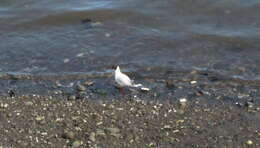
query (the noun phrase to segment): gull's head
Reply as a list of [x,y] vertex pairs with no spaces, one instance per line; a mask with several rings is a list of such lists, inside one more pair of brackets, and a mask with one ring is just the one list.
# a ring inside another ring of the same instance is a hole
[[118,65],[115,71],[116,73],[119,72],[120,72],[120,67]]

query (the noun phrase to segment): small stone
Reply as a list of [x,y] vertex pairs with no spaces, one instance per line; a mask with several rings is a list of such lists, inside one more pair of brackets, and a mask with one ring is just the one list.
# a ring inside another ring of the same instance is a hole
[[235,104],[239,107],[243,107],[243,104],[239,102],[235,102]]
[[75,139],[75,134],[71,131],[66,131],[62,134],[62,138],[67,139],[72,139],[70,140]]
[[90,24],[92,25],[90,26],[95,27],[101,26],[104,25],[100,22],[94,22]]
[[42,132],[41,135],[44,136],[48,135],[48,133],[46,132]]
[[224,11],[226,14],[230,14],[232,12],[230,10],[226,10]]
[[143,87],[142,86],[141,91],[146,92],[150,91],[150,89],[145,87]]
[[103,124],[103,122],[97,122],[96,125],[98,126]]
[[63,85],[58,81],[56,81],[55,84],[57,87],[62,87]]
[[98,89],[97,89],[96,93],[100,95],[106,96],[107,94],[106,90]]
[[2,108],[6,108],[10,105],[3,103],[1,103],[0,106]]
[[248,145],[252,145],[253,143],[253,141],[249,140],[247,140],[246,143]]
[[97,135],[93,132],[91,132],[89,138],[92,142],[95,142],[96,140],[95,136]]
[[184,120],[178,120],[177,119],[176,124],[183,123],[184,123]]
[[82,84],[77,84],[76,89],[79,91],[85,91],[86,90],[85,86],[81,85]]
[[75,56],[77,57],[83,57],[84,55],[84,53],[80,53]]
[[201,91],[199,89],[196,93],[197,96],[203,96],[205,94]]
[[179,99],[179,102],[182,103],[186,103],[187,101],[187,99],[186,98],[183,98]]
[[198,73],[198,71],[197,70],[193,70],[189,73],[194,75]]
[[86,94],[86,92],[82,91],[78,91],[76,95],[76,99],[83,99]]
[[83,84],[83,85],[88,86],[90,86],[94,84],[94,82],[90,81],[85,81]]
[[186,107],[187,103],[187,99],[185,98],[181,98],[180,100],[179,98],[179,103],[182,109]]
[[170,125],[166,125],[162,128],[165,129],[171,129],[171,126]]
[[69,97],[68,95],[68,100],[76,100],[76,96],[74,95],[70,95]]
[[8,112],[7,117],[12,117],[12,115],[13,114],[9,113]]
[[67,59],[64,59],[63,62],[65,63],[67,63],[71,60]]
[[41,121],[45,119],[45,117],[43,116],[38,116],[34,119],[36,119],[36,121]]
[[248,100],[245,104],[246,107],[250,109],[252,109],[254,107],[254,103],[253,103],[249,101]]
[[62,94],[62,91],[60,90],[56,90],[58,91],[54,91],[54,93],[55,95]]
[[174,130],[171,132],[175,133],[179,133],[181,131],[177,129],[178,130]]
[[109,33],[105,33],[105,37],[111,37],[111,34]]
[[105,136],[105,134],[104,130],[100,129],[97,129],[96,134],[98,136]]
[[15,93],[14,90],[9,90],[8,93],[11,98],[14,98],[15,97]]
[[107,131],[111,133],[116,133],[120,132],[120,129],[118,128],[106,128],[106,132]]
[[76,140],[72,143],[72,147],[75,148],[76,148],[80,146],[84,143],[83,142],[78,140]]
[[172,80],[167,80],[166,83],[166,87],[170,89],[173,88],[175,88],[174,81]]
[[210,80],[208,81],[214,82],[219,81],[219,78],[216,76],[211,76],[207,78]]
[[83,24],[87,23],[88,24],[92,22],[93,21],[89,18],[84,18],[86,19],[81,20],[82,25]]
[[[1,72],[0,73],[0,78],[2,78],[6,77],[6,74],[2,72]],[[2,70],[1,68],[0,71],[3,71]],[[1,147],[0,146],[0,148],[1,148]]]
[[196,81],[191,81],[190,84],[196,84],[198,82]]
[[120,138],[121,136],[121,134],[117,133],[112,133],[109,135],[116,137],[116,138]]
[[28,106],[32,106],[33,104],[33,102],[29,101],[24,103],[26,104],[24,105]]

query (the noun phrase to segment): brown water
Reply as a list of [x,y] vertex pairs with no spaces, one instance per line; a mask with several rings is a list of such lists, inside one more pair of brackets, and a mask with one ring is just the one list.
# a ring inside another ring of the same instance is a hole
[[0,68],[3,75],[7,74],[16,76],[15,80],[3,77],[0,84],[5,88],[14,88],[29,91],[33,85],[34,92],[40,92],[44,90],[36,80],[30,83],[20,77],[28,76],[39,81],[49,78],[53,81],[60,78],[73,81],[78,78],[85,80],[92,77],[108,80],[111,74],[113,66],[120,65],[125,72],[134,73],[135,78],[152,77],[156,78],[163,77],[160,71],[174,71],[178,73],[195,70],[202,71],[208,71],[222,75],[228,78],[236,78],[246,80],[260,80],[260,41],[260,0],[202,0],[198,1],[188,0],[122,0],[108,0],[104,1],[98,0],[46,0],[42,1],[28,0],[5,0],[0,2]]

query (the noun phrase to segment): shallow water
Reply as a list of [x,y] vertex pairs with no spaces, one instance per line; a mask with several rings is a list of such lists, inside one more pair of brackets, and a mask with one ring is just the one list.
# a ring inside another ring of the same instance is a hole
[[[23,0],[6,0],[0,2],[0,54],[1,72],[21,76],[26,75],[37,79],[39,75],[43,78],[55,76],[62,77],[66,80],[84,76],[84,80],[90,77],[105,79],[110,78],[112,67],[119,64],[125,72],[133,73],[137,79],[139,75],[155,78],[164,77],[164,72],[161,76],[161,71],[173,71],[180,73],[193,70],[214,72],[228,78],[236,78],[246,80],[260,80],[260,56],[259,51],[260,44],[259,40],[260,34],[260,4],[259,0],[220,0],[216,1],[210,0],[202,0],[194,2],[193,0],[164,0],[160,1],[148,0],[127,0],[123,1],[115,0],[98,1],[90,0],[67,0],[59,1],[47,0],[43,1]],[[23,91],[27,83],[29,91],[31,83],[18,82],[16,87],[21,86]],[[9,79],[7,85],[4,79],[1,85],[11,87]],[[39,88],[37,92],[43,90]]]

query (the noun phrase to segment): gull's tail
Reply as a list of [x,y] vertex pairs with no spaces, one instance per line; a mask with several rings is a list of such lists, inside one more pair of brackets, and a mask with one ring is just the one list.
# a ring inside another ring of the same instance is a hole
[[132,84],[132,87],[142,87],[144,85],[140,84]]
[[134,84],[132,80],[132,85],[130,86],[135,87],[141,89],[143,91],[150,91],[150,89],[145,87],[144,88],[142,84]]
[[135,84],[133,80],[131,80],[132,85],[130,86],[133,87],[138,87],[136,88],[141,87],[144,85],[140,84]]

